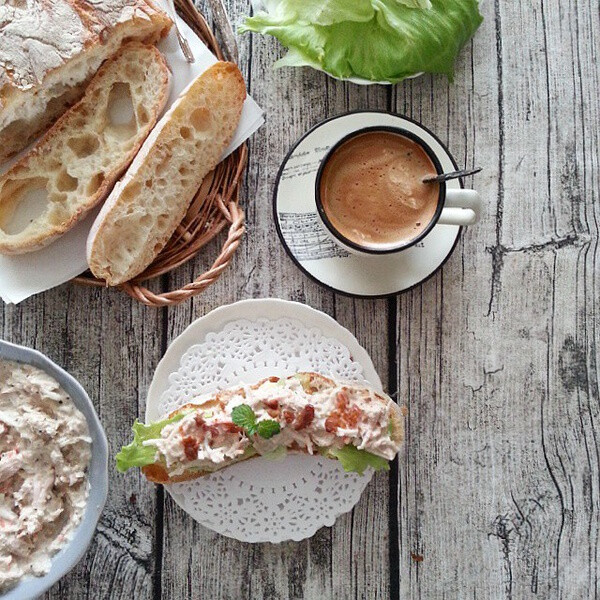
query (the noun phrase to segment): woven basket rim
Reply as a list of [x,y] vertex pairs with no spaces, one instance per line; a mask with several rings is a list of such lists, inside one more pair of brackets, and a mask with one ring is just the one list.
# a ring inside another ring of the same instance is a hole
[[[215,282],[228,266],[240,243],[245,231],[244,214],[239,205],[240,187],[247,163],[248,150],[246,141],[222,161],[205,179],[198,190],[185,216],[170,240],[152,264],[140,276],[115,288],[123,291],[143,304],[156,307],[176,305],[200,293]],[[170,272],[191,260],[227,226],[228,230],[219,254],[209,269],[179,289],[158,293],[152,292],[142,283]],[[176,11],[219,60],[225,60],[225,55],[208,23],[190,0],[175,0]],[[72,280],[76,283],[89,286],[106,287],[106,282],[95,277],[88,271]],[[231,50],[229,55],[236,55]]]

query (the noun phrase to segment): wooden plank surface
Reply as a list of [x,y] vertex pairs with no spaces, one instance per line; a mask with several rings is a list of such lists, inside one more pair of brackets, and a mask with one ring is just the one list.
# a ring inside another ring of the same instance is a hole
[[[351,330],[369,351],[385,385],[409,406],[406,447],[392,473],[376,476],[352,513],[302,543],[247,545],[218,536],[190,520],[163,492],[136,476],[110,473],[110,496],[96,536],[83,561],[44,597],[51,599],[297,599],[409,598],[414,599],[586,599],[599,597],[600,410],[598,361],[600,278],[599,264],[600,110],[597,52],[600,18],[597,6],[583,0],[507,3],[484,1],[485,23],[460,58],[454,85],[439,77],[426,76],[392,87],[348,85],[309,70],[272,71],[271,65],[282,53],[276,41],[250,36],[239,37],[240,62],[253,96],[267,112],[267,124],[254,136],[244,190],[248,234],[230,269],[206,294],[179,307],[162,311],[147,309],[114,292],[64,286],[0,311],[1,337],[38,348],[74,374],[88,390],[108,434],[112,455],[129,437],[130,424],[142,411],[153,371],[168,343],[195,318],[218,306],[245,298],[272,296],[301,301],[329,313]],[[391,109],[422,121],[443,139],[460,164],[484,166],[473,182],[484,198],[483,221],[464,232],[452,258],[430,281],[397,299],[369,301],[347,299],[320,288],[294,266],[277,240],[270,200],[277,168],[295,140],[321,119],[357,108]],[[219,248],[216,244],[191,263],[154,285],[165,288],[181,285],[209,265]],[[226,1],[233,23],[250,10],[248,0]]]
[[[93,290],[67,284],[49,292],[27,300],[16,307],[9,307],[4,310],[3,339],[37,348],[74,375],[89,393],[107,433],[111,458],[129,437],[131,423],[142,410],[143,399],[161,351],[162,338],[159,313],[124,300],[120,295],[104,290]],[[107,598],[124,599],[152,597],[156,550],[156,490],[140,478],[123,477],[110,468],[108,500],[93,542],[85,557],[70,573],[45,596],[53,599],[90,598]]]
[[409,397],[409,434],[398,487],[400,598],[595,598],[598,594],[598,374],[595,351],[598,338],[598,160],[597,131],[588,131],[598,112],[598,101],[588,93],[597,83],[597,69],[589,69],[595,50],[588,37],[598,28],[598,15],[584,3],[495,3],[484,4],[486,22],[471,47],[461,58],[456,84],[450,88],[439,78],[423,78],[398,88],[396,105],[441,134],[461,164],[479,164],[486,169],[475,181],[487,208],[483,222],[467,231],[445,269],[419,289],[398,298],[398,373],[401,397]]
[[[360,341],[367,346],[380,373],[385,377],[388,369],[387,322],[386,302],[364,302],[338,298],[306,278],[293,264],[278,241],[272,217],[272,190],[280,163],[297,138],[322,119],[361,106],[387,108],[387,92],[380,88],[360,88],[333,82],[322,74],[293,72],[283,75],[271,69],[271,65],[280,55],[280,49],[250,36],[240,37],[240,55],[251,94],[266,112],[266,124],[253,138],[250,145],[251,157],[244,194],[248,228],[248,236],[230,271],[204,296],[188,304],[168,311],[168,336],[171,340],[196,316],[204,314],[216,306],[249,297],[275,296],[303,302],[328,313],[353,330]],[[312,538],[300,543],[254,546],[223,538],[194,523],[167,497],[165,501],[165,549],[162,568],[162,587],[166,598],[274,598],[359,597],[367,587],[372,598],[389,598],[387,527],[374,527],[375,523],[388,523],[388,479],[386,475],[376,478],[353,513],[342,517],[332,529],[323,529]],[[170,285],[176,285],[190,278],[200,267],[196,264],[178,272]],[[246,1],[228,5],[230,15],[242,15],[249,9]],[[237,576],[222,576],[227,572]]]

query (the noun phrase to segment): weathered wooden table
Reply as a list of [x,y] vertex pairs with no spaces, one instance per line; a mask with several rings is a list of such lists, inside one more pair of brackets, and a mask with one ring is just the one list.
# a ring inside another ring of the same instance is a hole
[[[600,596],[600,418],[597,343],[600,336],[599,163],[600,76],[596,64],[600,18],[597,4],[586,0],[513,2],[484,2],[485,22],[459,61],[454,85],[442,77],[427,76],[392,87],[348,85],[309,70],[270,70],[281,51],[275,41],[246,36],[240,39],[241,62],[251,93],[267,112],[267,124],[253,137],[245,191],[249,233],[231,268],[218,283],[198,299],[170,310],[147,309],[117,292],[66,285],[2,311],[0,329],[6,339],[36,347],[70,370],[88,389],[108,435],[112,454],[129,439],[132,420],[143,412],[146,393],[154,368],[172,338],[195,318],[220,305],[245,298],[273,296],[305,302],[330,314],[354,333],[371,354],[385,385],[409,406],[406,449],[391,473],[375,476],[355,510],[303,543],[248,545],[220,537],[192,521],[164,493],[136,475],[111,473],[109,499],[94,541],[83,561],[46,596],[58,599],[217,599],[260,598],[588,599]],[[354,300],[329,293],[306,278],[287,257],[276,236],[271,209],[272,187],[279,164],[296,138],[322,119],[358,107],[384,109],[412,116],[436,132],[462,163],[486,168],[474,181],[487,206],[482,223],[467,230],[445,268],[422,286],[393,300]],[[217,247],[156,285],[157,289],[179,286],[210,263]],[[234,21],[249,10],[249,0],[230,0],[228,7]]]

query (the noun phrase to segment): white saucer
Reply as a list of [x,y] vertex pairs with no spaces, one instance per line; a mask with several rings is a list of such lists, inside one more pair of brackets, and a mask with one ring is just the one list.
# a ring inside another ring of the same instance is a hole
[[[301,270],[317,282],[339,293],[357,297],[382,297],[394,295],[409,290],[431,277],[448,259],[457,244],[461,228],[453,225],[436,225],[423,241],[397,254],[367,257],[350,254],[335,244],[320,222],[317,212],[314,192],[316,175],[320,162],[330,147],[346,135],[364,127],[379,126],[395,126],[420,134],[437,155],[445,172],[456,170],[458,166],[441,141],[423,126],[407,118],[383,112],[361,111],[344,114],[322,122],[303,136],[289,152],[278,173],[273,200],[275,221],[278,233],[289,255]],[[459,179],[447,182],[448,189],[462,188]]]

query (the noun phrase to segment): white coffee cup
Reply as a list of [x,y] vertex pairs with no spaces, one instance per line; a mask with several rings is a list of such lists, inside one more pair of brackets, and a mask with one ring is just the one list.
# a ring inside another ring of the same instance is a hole
[[437,207],[434,215],[425,228],[416,236],[408,240],[402,240],[397,243],[362,245],[348,238],[336,228],[328,217],[322,203],[320,190],[323,171],[325,166],[336,150],[342,145],[356,136],[371,132],[381,132],[394,133],[405,137],[417,143],[426,153],[433,163],[438,174],[444,172],[439,158],[423,138],[416,133],[399,127],[381,126],[374,126],[357,130],[344,137],[331,147],[321,162],[316,178],[315,187],[315,194],[317,210],[322,225],[336,243],[351,253],[368,256],[397,253],[413,246],[424,239],[437,225],[444,225],[467,226],[475,224],[479,219],[481,206],[479,193],[472,189],[462,189],[449,188],[445,182],[439,183],[439,194]]

